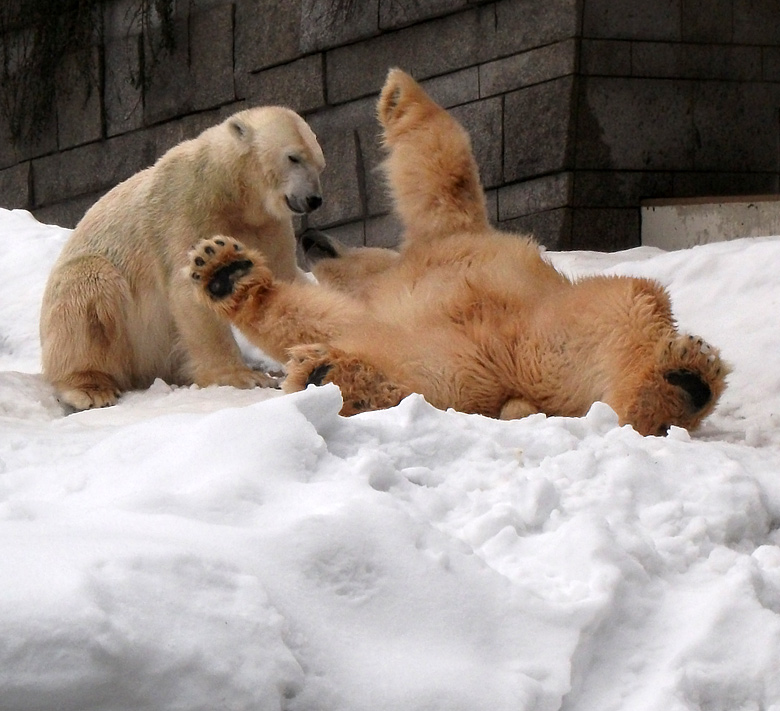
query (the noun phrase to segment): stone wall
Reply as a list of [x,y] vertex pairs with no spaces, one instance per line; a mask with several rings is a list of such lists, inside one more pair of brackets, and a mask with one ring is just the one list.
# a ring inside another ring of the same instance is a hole
[[148,38],[131,21],[132,0],[114,0],[106,5],[104,40],[92,53],[96,86],[86,87],[72,67],[62,66],[62,91],[50,129],[35,145],[17,146],[0,139],[0,206],[30,208],[41,220],[72,226],[94,201],[119,181],[148,165],[171,146],[244,107],[268,103],[285,104],[304,114],[318,135],[329,164],[324,177],[325,205],[307,221],[352,244],[394,245],[398,236],[376,167],[382,158],[373,111],[376,95],[391,65],[410,71],[438,101],[451,110],[471,133],[493,220],[504,229],[533,232],[551,248],[621,249],[639,244],[641,199],[679,196],[777,193],[780,188],[780,5],[777,0],[515,0],[191,0],[176,7],[175,50],[159,53],[153,32]]

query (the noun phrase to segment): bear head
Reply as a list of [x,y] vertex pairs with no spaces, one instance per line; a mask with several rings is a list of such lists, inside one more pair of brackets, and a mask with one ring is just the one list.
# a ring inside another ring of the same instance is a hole
[[234,148],[241,156],[238,178],[250,204],[262,205],[266,213],[280,220],[289,219],[290,214],[304,214],[316,209],[322,204],[320,175],[325,166],[324,156],[313,131],[297,113],[284,107],[269,106],[250,109],[236,113],[225,122]]

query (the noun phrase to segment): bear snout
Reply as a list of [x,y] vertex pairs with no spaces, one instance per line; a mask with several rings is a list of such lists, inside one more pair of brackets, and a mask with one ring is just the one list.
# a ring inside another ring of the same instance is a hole
[[302,214],[311,212],[317,209],[323,202],[321,195],[315,193],[302,197],[294,194],[285,196],[286,203],[291,211],[298,214]]

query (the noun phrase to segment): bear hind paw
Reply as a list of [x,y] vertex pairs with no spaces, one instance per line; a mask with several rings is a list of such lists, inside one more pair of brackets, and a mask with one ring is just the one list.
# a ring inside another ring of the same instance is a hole
[[283,390],[288,393],[303,390],[310,385],[320,386],[330,382],[338,385],[341,391],[344,404],[341,410],[342,415],[347,416],[366,411],[389,408],[396,405],[411,392],[388,379],[372,365],[340,350],[323,344],[313,344],[292,347],[289,352],[289,359],[286,365],[287,377],[283,385]]

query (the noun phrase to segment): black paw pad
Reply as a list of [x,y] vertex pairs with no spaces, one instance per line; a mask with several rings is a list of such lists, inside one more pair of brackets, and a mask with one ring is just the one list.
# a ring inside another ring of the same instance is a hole
[[695,412],[705,407],[710,400],[712,395],[710,387],[698,374],[688,370],[676,370],[668,372],[664,375],[664,379],[672,385],[679,387],[685,391],[689,396]]
[[305,256],[311,262],[316,262],[322,259],[339,257],[338,251],[326,234],[314,229],[308,229],[300,235],[299,240]]
[[249,271],[253,264],[250,260],[240,260],[228,264],[216,270],[209,281],[207,289],[214,298],[222,298],[232,293],[235,281]]
[[318,386],[322,385],[325,378],[332,368],[332,364],[321,364],[312,370],[307,379],[305,385],[313,385]]

